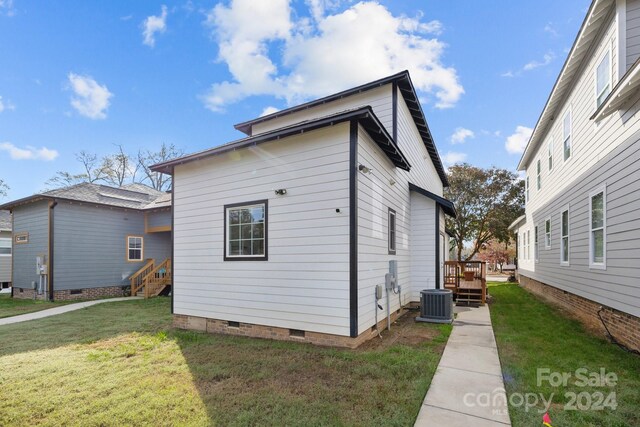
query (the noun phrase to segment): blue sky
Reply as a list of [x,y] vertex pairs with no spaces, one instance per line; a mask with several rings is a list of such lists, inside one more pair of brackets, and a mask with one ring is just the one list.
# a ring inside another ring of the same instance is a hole
[[475,0],[358,2],[334,0],[207,1],[131,2],[0,0],[0,176],[11,188],[7,199],[20,198],[41,190],[45,181],[61,170],[80,172],[73,154],[83,149],[102,155],[114,151],[114,144],[121,144],[130,152],[157,147],[161,142],[172,143],[189,153],[242,137],[232,126],[274,109],[280,109],[409,68],[444,163],[462,160],[484,167],[494,165],[514,170],[531,127],[535,124],[588,7],[588,0],[486,1]]

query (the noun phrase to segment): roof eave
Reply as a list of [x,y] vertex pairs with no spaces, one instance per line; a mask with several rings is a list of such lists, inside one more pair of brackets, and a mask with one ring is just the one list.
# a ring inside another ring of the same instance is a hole
[[[174,167],[183,164],[222,154],[228,152],[291,136],[297,135],[324,127],[352,120],[358,120],[376,128],[378,132],[369,132],[372,138],[394,163],[398,167],[405,170],[409,170],[411,166],[404,155],[374,113],[371,107],[367,106],[358,109],[340,113],[318,119],[260,134],[254,137],[245,138],[241,140],[169,161],[153,165],[151,170],[172,175]],[[391,156],[390,152],[396,153]]]
[[[560,73],[549,95],[517,167],[518,171],[525,170],[531,159],[533,153],[537,147],[540,138],[546,134],[547,128],[547,121],[553,120],[553,117],[546,119],[549,114],[553,114],[549,110],[550,105],[555,94],[562,80],[570,65],[577,61],[576,67],[579,69],[583,59],[583,55],[587,53],[592,43],[579,43],[592,23],[588,23],[595,16],[602,26],[603,18],[609,14],[603,13],[601,9],[597,15],[595,13],[599,4],[605,8],[615,1],[609,0],[593,0],[578,32],[571,49],[564,63]],[[588,34],[597,34],[600,28],[593,28]],[[575,74],[570,77],[570,82],[575,78]],[[563,98],[565,94],[561,93],[557,96]],[[580,52],[580,58],[573,60]],[[566,87],[570,87],[571,83],[567,83]]]

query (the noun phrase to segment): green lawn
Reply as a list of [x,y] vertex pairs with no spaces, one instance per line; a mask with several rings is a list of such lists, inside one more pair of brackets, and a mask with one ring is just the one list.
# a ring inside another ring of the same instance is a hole
[[[547,400],[552,396],[552,403],[549,413],[554,426],[604,427],[609,426],[640,426],[640,357],[626,352],[615,345],[586,331],[580,323],[567,317],[564,313],[546,304],[514,284],[492,284],[489,291],[494,300],[491,306],[491,315],[508,395],[529,393],[542,394]],[[541,425],[542,416],[537,410],[543,408],[542,403],[528,410],[523,406],[509,404],[509,411],[514,427]],[[617,375],[617,384],[603,387],[581,386],[575,372],[578,368],[585,368],[586,372],[580,374],[598,373],[602,368]],[[571,373],[566,386],[553,387],[546,378],[538,385],[537,368],[547,369],[551,372]],[[617,401],[616,409],[606,408],[596,411],[593,405],[600,402],[603,407]],[[533,394],[529,398],[533,404]],[[605,399],[611,395],[610,401]]]
[[0,327],[0,426],[43,425],[98,425],[102,426],[141,425],[305,425],[413,425],[450,331],[450,326],[417,324],[411,319],[396,330],[400,333],[394,344],[384,345],[377,339],[356,351],[324,348],[303,344],[224,336],[171,329],[168,298],[102,304],[62,315],[31,322]]
[[66,304],[67,304],[79,301],[63,301],[57,302],[41,301],[29,299],[13,299],[10,294],[0,294],[0,318],[8,317],[42,310]]

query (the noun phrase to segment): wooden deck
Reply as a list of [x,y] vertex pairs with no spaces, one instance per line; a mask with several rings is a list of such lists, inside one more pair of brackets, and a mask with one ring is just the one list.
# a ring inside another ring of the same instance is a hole
[[453,291],[456,304],[477,304],[484,305],[486,302],[486,275],[487,271],[485,262],[477,261],[468,261],[464,262],[452,261],[445,261],[444,282],[445,289],[449,289]]

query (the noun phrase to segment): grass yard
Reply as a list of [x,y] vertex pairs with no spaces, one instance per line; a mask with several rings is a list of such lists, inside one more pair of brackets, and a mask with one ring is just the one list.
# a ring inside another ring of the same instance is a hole
[[79,301],[63,301],[57,302],[41,301],[29,299],[13,299],[10,294],[0,294],[0,318],[8,317],[38,311]]
[[413,424],[450,332],[451,326],[416,324],[410,315],[393,330],[394,335],[368,343],[358,350],[339,350],[302,344],[223,336],[172,329],[168,298],[102,304],[70,313],[36,321],[0,327],[0,426],[43,425],[97,425],[104,426],[141,425],[165,426],[182,425],[202,426],[207,425],[375,425],[408,426]]
[[[547,400],[553,396],[549,413],[554,426],[606,427],[611,426],[640,426],[640,357],[626,352],[615,345],[591,334],[578,322],[569,318],[561,311],[546,304],[514,284],[491,284],[490,293],[494,299],[491,308],[491,316],[501,361],[507,394],[522,393],[542,393]],[[598,373],[602,368],[617,375],[617,385],[605,387],[581,386],[575,372],[579,368],[586,368],[590,372]],[[509,409],[513,427],[542,425],[542,415],[536,410],[543,408],[542,403],[526,412],[524,407],[510,404]],[[537,368],[547,368],[552,372],[568,373],[572,375],[565,386],[554,387],[545,379],[539,387],[537,383]],[[617,401],[617,409],[594,410],[592,405],[599,402],[604,406]],[[615,399],[607,402],[606,397],[615,392]],[[568,410],[565,405],[575,406],[577,410]],[[577,396],[574,400],[571,393]]]

